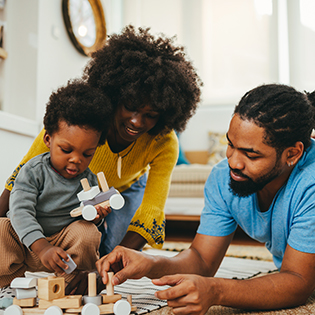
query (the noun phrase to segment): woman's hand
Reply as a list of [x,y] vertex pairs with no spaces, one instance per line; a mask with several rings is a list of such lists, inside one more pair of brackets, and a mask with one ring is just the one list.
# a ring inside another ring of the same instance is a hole
[[173,287],[155,293],[155,296],[163,300],[167,300],[168,306],[172,307],[174,314],[195,314],[202,315],[206,313],[210,306],[214,305],[214,297],[215,295],[212,284],[213,278],[208,278],[196,275],[188,275],[176,274],[178,275],[165,276],[159,279],[152,280],[153,284],[158,285],[169,285]]
[[148,276],[152,267],[154,266],[154,256],[148,255],[138,251],[126,248],[121,246],[117,246],[111,253],[103,257],[96,262],[96,266],[99,273],[102,278],[104,284],[108,282],[107,272],[112,271],[115,273],[112,279],[112,284],[116,285],[120,284],[124,282],[128,279],[139,279],[144,276]]

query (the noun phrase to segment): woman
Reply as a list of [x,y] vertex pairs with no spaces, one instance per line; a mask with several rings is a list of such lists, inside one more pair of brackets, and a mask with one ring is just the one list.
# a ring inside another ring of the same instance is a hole
[[[105,226],[101,226],[102,238],[100,249],[101,256],[110,252],[118,244],[135,249],[140,249],[147,243],[153,247],[161,248],[164,242],[165,230],[164,207],[169,188],[171,172],[176,163],[178,152],[177,139],[174,130],[179,132],[184,129],[189,118],[193,115],[200,100],[200,81],[190,62],[186,60],[183,48],[174,46],[172,39],[160,37],[155,38],[149,33],[149,29],[136,29],[132,26],[127,26],[120,35],[114,34],[101,49],[94,53],[84,72],[83,78],[92,86],[98,88],[110,98],[115,110],[115,118],[111,125],[107,141],[104,145],[98,148],[90,165],[93,173],[104,172],[109,186],[113,186],[120,191],[125,199],[125,206],[119,211],[114,210],[106,218]],[[31,158],[48,150],[43,141],[44,130],[41,131],[28,152],[7,182],[5,190],[0,199],[0,215],[4,216],[8,208],[9,195],[19,169]]]

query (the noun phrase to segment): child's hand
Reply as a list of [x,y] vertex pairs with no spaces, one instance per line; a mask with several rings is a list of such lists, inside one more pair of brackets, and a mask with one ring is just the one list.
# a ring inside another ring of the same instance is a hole
[[68,265],[63,261],[61,260],[69,261],[67,254],[64,250],[59,247],[55,246],[49,244],[49,246],[44,247],[40,252],[38,255],[43,265],[47,268],[55,273],[60,274],[60,275],[65,273],[66,272],[62,269],[67,269]]
[[95,207],[97,211],[97,215],[95,219],[92,222],[95,224],[97,224],[110,213],[111,213],[111,209],[110,206],[104,206],[96,205]]

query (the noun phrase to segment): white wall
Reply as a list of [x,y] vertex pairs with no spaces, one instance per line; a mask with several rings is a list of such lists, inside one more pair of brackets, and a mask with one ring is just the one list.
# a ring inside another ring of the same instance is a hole
[[[11,0],[6,2],[5,9],[0,11],[0,23],[5,25],[4,47],[8,53],[7,59],[0,61],[0,145],[2,154],[0,156],[0,191],[8,177],[21,160],[42,127],[42,120],[45,109],[45,105],[52,91],[64,84],[71,78],[80,76],[85,65],[89,59],[78,52],[72,44],[66,32],[63,20],[61,6],[61,0]],[[104,0],[105,12],[111,17],[107,19],[107,26],[111,31],[111,26],[109,22],[113,20],[113,16],[117,16],[116,10],[120,10],[118,1],[111,5],[110,1]],[[113,28],[120,29],[115,21]]]
[[208,132],[214,132],[225,133],[228,131],[229,123],[235,106],[200,106],[195,115],[189,121],[185,130],[181,135],[180,140],[181,145],[184,151],[206,151],[208,148],[209,139],[208,141]]

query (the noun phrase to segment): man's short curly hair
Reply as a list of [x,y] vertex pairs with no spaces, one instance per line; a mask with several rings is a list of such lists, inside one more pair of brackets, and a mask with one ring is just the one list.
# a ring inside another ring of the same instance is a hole
[[159,122],[148,132],[154,135],[167,133],[173,129],[177,131],[183,131],[189,118],[194,114],[200,99],[200,88],[202,84],[190,61],[186,60],[184,48],[173,45],[173,38],[165,38],[163,35],[157,38],[150,34],[148,29],[139,28],[137,32],[134,27],[129,24],[120,35],[115,34],[110,37],[104,47],[93,53],[90,61],[84,71],[83,77],[91,86],[99,88],[110,98],[116,111],[118,105],[128,104],[135,108],[150,105],[152,109],[160,113]]
[[276,149],[280,155],[284,149],[294,146],[296,142],[301,141],[304,145],[304,149],[308,148],[311,143],[311,135],[312,131],[315,126],[315,97],[314,93],[303,93],[296,90],[293,87],[281,84],[265,84],[257,87],[251,90],[244,95],[237,106],[235,107],[234,114],[238,114],[242,119],[252,121],[257,125],[265,129],[265,142]]
[[69,126],[76,125],[85,128],[90,128],[102,133],[99,141],[99,145],[104,144],[106,139],[107,135],[114,113],[113,108],[108,98],[103,93],[92,87],[82,80],[76,79],[68,81],[68,84],[59,88],[52,93],[46,106],[46,112],[43,121],[46,132],[50,135],[58,131],[60,121],[65,121]]

